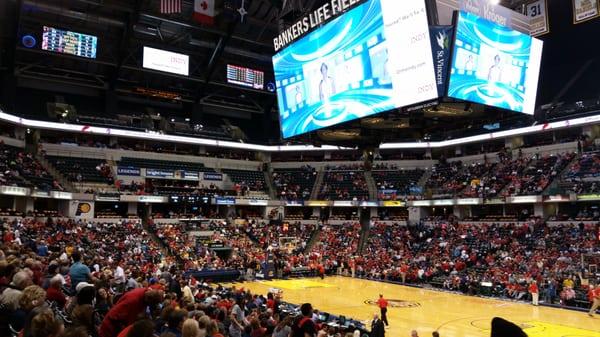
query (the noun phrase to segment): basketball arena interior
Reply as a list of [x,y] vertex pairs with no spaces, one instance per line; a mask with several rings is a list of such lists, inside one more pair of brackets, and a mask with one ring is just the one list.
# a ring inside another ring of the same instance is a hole
[[600,0],[0,0],[0,336],[15,337],[436,337],[600,337]]

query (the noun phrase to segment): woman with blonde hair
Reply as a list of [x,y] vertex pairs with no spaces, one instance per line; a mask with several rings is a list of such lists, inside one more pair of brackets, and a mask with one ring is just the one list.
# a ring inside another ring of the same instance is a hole
[[182,328],[182,337],[199,337],[200,331],[198,322],[194,319],[189,318],[184,321]]
[[32,285],[25,288],[19,301],[20,308],[28,312],[29,312],[34,308],[45,304],[46,296],[46,292],[43,288],[36,285]]
[[64,330],[64,326],[60,320],[56,318],[51,309],[42,306],[33,308],[26,320],[22,335],[24,337],[55,337],[61,334]]
[[14,330],[19,331],[24,327],[24,322],[29,313],[35,308],[41,306],[45,304],[46,296],[46,291],[42,288],[36,285],[31,285],[24,289],[18,302],[18,309],[11,314],[9,319],[9,323]]

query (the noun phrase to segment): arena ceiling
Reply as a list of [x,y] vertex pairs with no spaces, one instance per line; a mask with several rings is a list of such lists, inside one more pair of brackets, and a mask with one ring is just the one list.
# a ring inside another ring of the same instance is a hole
[[[280,29],[305,13],[321,5],[325,0],[244,0],[246,15],[242,21],[238,12],[241,0],[217,0],[216,7],[221,9],[214,26],[203,26],[192,22],[193,0],[183,0],[182,14],[163,15],[158,12],[160,0],[9,0],[0,4],[2,26],[0,62],[3,81],[3,106],[20,114],[31,115],[47,102],[64,99],[68,103],[76,105],[80,113],[99,115],[111,114],[117,105],[120,113],[142,113],[149,107],[166,115],[188,118],[194,123],[221,123],[221,118],[227,118],[240,127],[256,142],[280,142],[275,94],[264,90],[255,90],[227,84],[225,80],[225,67],[230,63],[263,70],[267,81],[273,78],[271,60],[273,52],[272,39]],[[441,106],[411,111],[393,111],[376,118],[342,126],[346,131],[340,135],[340,142],[355,142],[376,143],[381,141],[442,140],[464,135],[468,132],[482,132],[485,125],[501,122],[503,128],[531,125],[536,119],[525,115],[465,104],[446,104]],[[41,42],[41,28],[46,25],[99,36],[98,58],[90,59],[49,53],[38,48],[26,48],[20,40],[23,35],[33,35]],[[141,67],[143,45],[190,55],[190,76],[167,75]],[[301,140],[315,142],[336,142],[335,131],[320,135],[316,133]],[[163,91],[175,95],[177,99],[150,97],[146,89]],[[522,0],[503,0],[503,5],[517,9],[528,1]],[[12,80],[16,84],[12,90],[8,89]]]

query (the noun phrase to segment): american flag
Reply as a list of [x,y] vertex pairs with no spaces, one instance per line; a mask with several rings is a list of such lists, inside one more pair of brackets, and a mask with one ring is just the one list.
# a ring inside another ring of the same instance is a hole
[[181,13],[181,4],[182,0],[160,0],[160,13],[162,14],[166,14]]

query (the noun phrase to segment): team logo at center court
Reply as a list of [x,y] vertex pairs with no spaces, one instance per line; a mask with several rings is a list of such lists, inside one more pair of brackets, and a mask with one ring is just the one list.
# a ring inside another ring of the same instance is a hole
[[[419,307],[421,304],[417,302],[411,301],[407,301],[396,299],[386,299],[388,303],[389,306],[393,308],[410,308]],[[376,305],[378,305],[376,300],[372,300],[371,299],[363,301],[365,304],[378,306]]]

